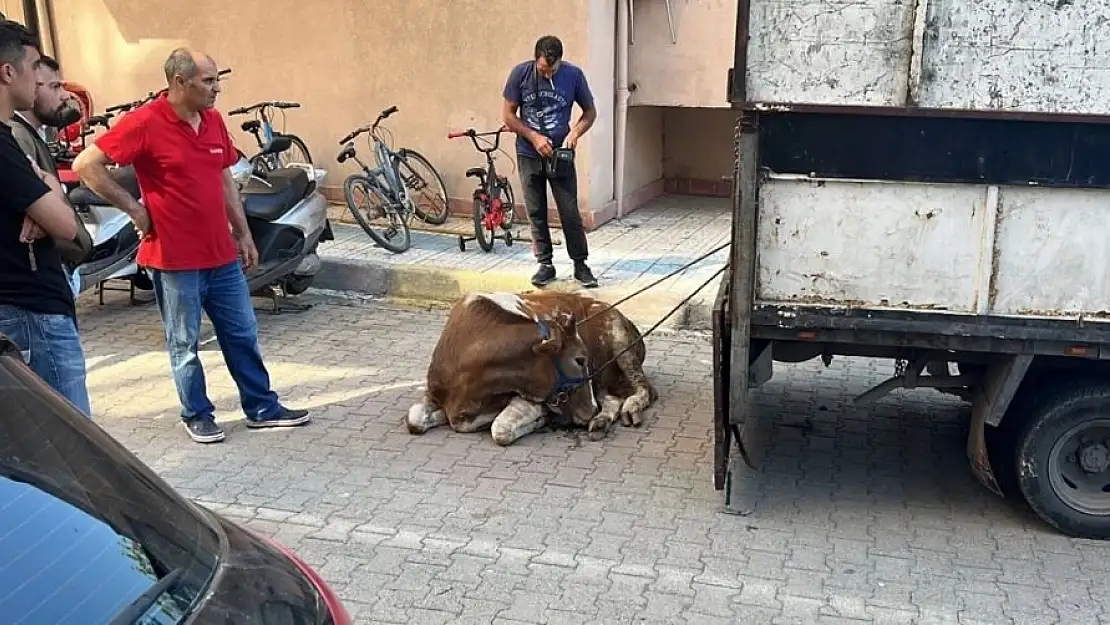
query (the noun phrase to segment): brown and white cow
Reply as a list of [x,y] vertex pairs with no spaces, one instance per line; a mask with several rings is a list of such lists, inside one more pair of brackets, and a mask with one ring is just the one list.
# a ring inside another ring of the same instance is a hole
[[[411,407],[406,420],[410,433],[418,434],[447,423],[457,432],[474,432],[489,425],[495,442],[504,446],[546,425],[550,410],[576,426],[586,427],[593,438],[601,438],[619,418],[625,426],[641,426],[643,411],[657,399],[657,393],[642,370],[646,350],[637,327],[617,310],[596,299],[579,294],[551,291],[521,293],[470,293],[454,305],[431,357],[424,399]],[[630,348],[614,360],[615,356],[631,344]]]

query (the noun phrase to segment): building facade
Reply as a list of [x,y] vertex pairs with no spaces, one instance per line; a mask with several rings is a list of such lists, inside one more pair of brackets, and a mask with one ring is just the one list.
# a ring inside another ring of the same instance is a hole
[[[416,149],[436,164],[458,209],[469,210],[472,183],[462,173],[483,161],[467,139],[447,140],[448,131],[468,128],[493,129],[498,126],[502,86],[511,66],[531,57],[536,38],[553,33],[564,41],[567,59],[584,68],[598,103],[599,119],[579,149],[580,209],[591,228],[666,192],[720,195],[728,193],[733,115],[727,107],[726,81],[733,54],[736,0],[567,0],[539,4],[510,0],[377,0],[275,0],[228,3],[204,0],[181,3],[153,3],[146,0],[0,0],[0,8],[13,19],[26,18],[23,8],[33,5],[46,50],[59,58],[64,77],[91,90],[96,112],[163,87],[162,62],[172,48],[188,44],[211,54],[221,66],[232,68],[217,106],[224,111],[260,100],[294,100],[303,107],[287,111],[284,129],[304,138],[318,167],[327,168],[329,197],[341,199],[341,182],[355,165],[337,163],[338,139],[352,129],[373,120],[380,110],[396,104],[401,111],[387,122],[397,145]],[[229,123],[242,150],[251,154],[254,140],[238,128],[239,117]],[[514,160],[508,171],[515,172],[515,153],[511,139],[503,145]],[[627,116],[620,111],[626,84]]]

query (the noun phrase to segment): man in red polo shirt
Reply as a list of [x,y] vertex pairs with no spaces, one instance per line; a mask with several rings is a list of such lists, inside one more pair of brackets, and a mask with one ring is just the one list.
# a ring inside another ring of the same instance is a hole
[[[116,125],[80,154],[73,167],[85,184],[129,215],[142,236],[137,263],[151,271],[185,426],[194,441],[208,443],[224,440],[224,431],[216,424],[197,350],[202,310],[210,318],[228,369],[237,385],[249,428],[301,426],[309,420],[307,411],[285,409],[274,392],[258,346],[257,325],[244,271],[257,263],[257,254],[229,167],[237,161],[237,154],[220,114],[212,108],[220,90],[216,63],[206,55],[181,47],[170,54],[164,66],[169,93],[122,117]],[[143,197],[140,204],[111,178],[105,165],[109,162],[134,166]]]

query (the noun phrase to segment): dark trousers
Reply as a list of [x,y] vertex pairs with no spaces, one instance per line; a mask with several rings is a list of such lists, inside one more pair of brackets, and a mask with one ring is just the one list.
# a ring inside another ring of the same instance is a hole
[[588,256],[588,248],[577,199],[577,181],[576,168],[570,167],[566,175],[558,178],[548,178],[544,171],[541,159],[518,155],[518,169],[523,189],[523,198],[530,219],[534,254],[540,264],[552,263],[553,254],[548,217],[548,201],[547,187],[549,182],[561,222],[569,257],[575,261],[585,261]]

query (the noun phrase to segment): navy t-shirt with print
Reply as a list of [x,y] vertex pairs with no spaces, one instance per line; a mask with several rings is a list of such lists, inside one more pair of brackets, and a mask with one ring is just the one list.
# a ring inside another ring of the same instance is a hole
[[[585,109],[592,107],[594,100],[583,71],[578,67],[564,60],[550,80],[535,72],[534,60],[520,63],[511,70],[503,91],[503,98],[520,105],[519,114],[525,125],[551,139],[554,147],[560,147],[570,131],[573,103]],[[522,137],[517,137],[516,144],[518,155],[540,158],[531,143]]]

